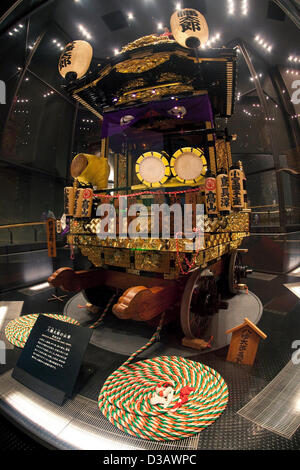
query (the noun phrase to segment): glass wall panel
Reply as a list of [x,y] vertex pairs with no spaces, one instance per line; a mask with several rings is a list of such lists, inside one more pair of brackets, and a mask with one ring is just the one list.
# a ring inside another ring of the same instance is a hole
[[66,162],[69,157],[71,132],[74,112],[74,106],[29,73],[27,73],[16,97],[11,117],[4,130],[2,142],[1,155],[2,159],[33,167],[61,177],[66,177]]
[[98,117],[86,110],[80,105],[78,111],[75,130],[73,150],[73,157],[79,153],[83,153],[100,154],[101,144],[101,123]]
[[[34,171],[30,171],[21,166],[9,165],[2,162],[0,166],[0,178],[1,198],[4,203],[0,205],[0,225],[3,225],[26,222],[35,222],[43,220],[47,211],[52,211],[56,217],[61,217],[63,210],[63,189],[65,185],[65,181]],[[21,242],[19,238],[17,242]],[[21,236],[17,235],[17,238]]]
[[[67,97],[68,96],[64,91],[64,86],[66,85],[66,81],[60,76],[58,69],[58,63],[62,50],[72,39],[64,32],[52,21],[46,24],[44,29],[45,33],[35,54],[34,55],[30,64],[30,70],[36,74],[42,79],[58,90]],[[34,16],[31,21],[34,25]]]

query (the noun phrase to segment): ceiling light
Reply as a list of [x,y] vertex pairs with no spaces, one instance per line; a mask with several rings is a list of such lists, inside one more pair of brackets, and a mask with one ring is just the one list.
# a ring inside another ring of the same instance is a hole
[[119,51],[116,47],[114,50],[114,54],[117,55],[119,54]]
[[246,15],[248,12],[248,0],[242,0],[241,7],[241,11],[243,15]]
[[[239,9],[239,13],[244,16],[248,13],[248,0],[240,0],[239,3],[240,8]],[[232,15],[235,13],[236,5],[235,1],[233,0],[227,0],[227,2],[228,14]]]
[[258,35],[255,36],[255,41],[265,49],[269,52],[271,52],[272,48],[272,45],[271,45]]
[[177,1],[175,8],[176,10],[180,10],[181,8],[181,4],[178,2]]
[[129,20],[133,20],[134,18],[134,16],[132,12],[129,12],[128,14],[128,18]]
[[84,25],[79,24],[81,25],[78,25],[78,27],[82,34],[84,36],[88,39],[91,39],[91,35],[90,34],[83,26]]
[[160,21],[157,25],[157,29],[160,30],[164,29],[163,28],[163,25]]
[[231,15],[233,15],[235,11],[235,7],[233,2],[230,2],[229,4],[229,8],[228,13]]

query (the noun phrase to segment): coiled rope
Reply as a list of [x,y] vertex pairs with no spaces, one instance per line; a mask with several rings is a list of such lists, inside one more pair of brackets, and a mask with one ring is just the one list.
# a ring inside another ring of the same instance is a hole
[[39,315],[44,315],[51,318],[76,325],[80,325],[80,323],[74,319],[70,318],[70,317],[58,314],[30,314],[28,315],[24,315],[14,320],[10,321],[7,325],[5,329],[5,334],[8,341],[14,345],[20,348],[24,348],[25,344],[36,321]]
[[[141,348],[130,356],[128,360],[108,377],[101,390],[98,399],[98,407],[106,418],[121,430],[136,437],[152,440],[173,440],[186,438],[201,431],[214,422],[226,408],[228,399],[228,389],[224,380],[218,372],[203,364],[175,356],[164,356],[129,364],[133,359],[157,340],[163,324],[164,316],[162,316],[156,331],[150,340]],[[174,399],[165,409],[162,404],[152,405],[150,401],[158,385],[164,383],[171,384],[174,390]],[[183,392],[189,389],[188,396],[183,399]]]
[[[121,430],[134,436],[150,440],[173,440],[186,438],[201,431],[214,422],[226,408],[228,399],[228,391],[226,383],[219,373],[207,366],[181,357],[173,356],[164,356],[146,360],[131,364],[134,359],[158,340],[164,321],[164,314],[162,314],[157,329],[148,342],[129,357],[124,364],[111,374],[104,383],[98,398],[98,407],[106,418]],[[13,345],[23,348],[26,342],[39,314],[32,314],[23,316],[8,323],[5,330],[6,337]],[[174,392],[173,399],[166,407],[159,403],[152,405],[150,400],[160,384],[166,384],[172,387]],[[69,317],[57,314],[45,314],[46,316],[77,325],[77,321]],[[104,312],[92,327],[96,327],[103,319],[113,300],[112,297]]]
[[[43,315],[65,322],[80,326],[80,323],[76,320],[72,318],[65,315],[57,314],[30,314],[28,315],[24,315],[14,320],[10,321],[7,325],[5,329],[5,334],[8,341],[12,344],[20,348],[24,348],[24,346],[39,315]],[[109,309],[113,301],[117,294],[113,294],[109,300],[103,312],[97,321],[88,327],[92,329],[97,327],[101,324]]]

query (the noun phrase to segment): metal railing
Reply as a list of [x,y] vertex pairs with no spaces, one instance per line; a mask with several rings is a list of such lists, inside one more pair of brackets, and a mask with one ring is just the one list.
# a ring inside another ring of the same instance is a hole
[[[42,242],[46,242],[46,222],[28,222],[26,223],[8,224],[4,225],[0,225],[0,245],[10,245]],[[20,233],[20,228],[24,230]],[[42,230],[39,229],[42,228]]]
[[[274,226],[280,226],[280,212],[278,204],[271,204],[273,205],[255,206],[251,206],[251,225],[253,228],[267,226],[265,227]],[[290,206],[285,206],[286,218],[286,223],[289,227],[289,225],[296,225],[300,224],[300,207]]]

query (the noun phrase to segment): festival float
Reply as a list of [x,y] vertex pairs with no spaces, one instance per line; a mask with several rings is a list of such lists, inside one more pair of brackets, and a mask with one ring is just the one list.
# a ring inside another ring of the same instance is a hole
[[[237,69],[236,50],[225,48],[207,48],[209,33],[205,18],[196,10],[184,9],[175,11],[171,18],[171,32],[160,35],[153,34],[138,39],[122,48],[120,53],[88,72],[92,56],[92,47],[85,41],[74,41],[66,46],[59,60],[59,72],[65,79],[68,94],[97,118],[101,127],[102,137],[99,155],[79,153],[72,161],[70,171],[75,182],[64,190],[64,228],[71,250],[76,246],[91,263],[91,270],[77,271],[63,266],[49,277],[50,285],[71,292],[83,292],[86,299],[96,310],[106,300],[99,317],[89,328],[99,327],[109,309],[118,319],[146,323],[157,329],[149,342],[130,356],[124,364],[107,378],[101,390],[98,402],[100,410],[111,422],[129,434],[151,440],[170,440],[188,437],[213,423],[226,407],[228,398],[227,386],[219,373],[205,365],[178,356],[163,356],[132,363],[133,359],[157,340],[165,323],[180,321],[184,346],[205,350],[212,340],[207,332],[213,317],[219,310],[228,308],[227,300],[246,287],[242,280],[250,270],[242,263],[242,242],[249,234],[249,214],[245,176],[241,162],[232,163],[231,142],[237,137],[216,126],[216,118],[230,118],[234,111]],[[108,188],[110,169],[109,154],[113,162],[114,184]]]
[[[69,94],[98,118],[102,126],[102,142],[100,156],[79,154],[72,161],[71,170],[74,186],[65,188],[65,212],[69,226],[68,243],[79,248],[83,255],[87,256],[95,269],[83,272],[75,272],[68,268],[61,268],[50,277],[49,283],[68,291],[84,290],[87,301],[95,306],[104,289],[116,289],[112,310],[118,318],[152,322],[165,312],[169,321],[179,314],[184,337],[205,339],[205,331],[210,319],[224,304],[222,297],[224,290],[234,295],[243,285],[240,280],[247,275],[247,267],[242,264],[240,245],[249,232],[249,215],[244,172],[241,164],[234,165],[231,156],[231,136],[226,129],[215,129],[215,117],[229,118],[233,114],[237,71],[235,50],[204,48],[208,38],[208,28],[204,17],[195,10],[186,9],[175,12],[171,19],[172,34],[146,36],[126,45],[116,57],[108,59],[101,67],[85,75],[92,56],[91,47],[84,41],[76,41],[66,46],[59,62],[59,71],[69,82],[66,88]],[[205,207],[202,223],[203,241],[197,245],[197,233],[178,233],[174,227],[172,213],[166,218],[161,213],[158,238],[151,238],[151,207],[164,204],[170,207],[174,204],[189,206],[194,231],[196,227],[196,205]],[[97,209],[101,204],[110,205],[115,218],[107,223],[108,238],[97,236],[101,217],[97,217]],[[109,170],[108,157],[109,147],[114,154],[114,188],[107,188]],[[135,218],[139,219],[141,232],[139,237],[128,237],[126,229]],[[141,204],[148,209],[148,214],[128,215],[133,204]],[[165,223],[171,225],[169,238],[161,238]]]

